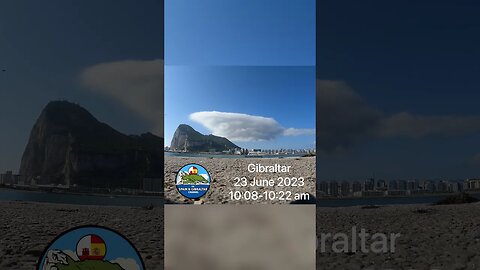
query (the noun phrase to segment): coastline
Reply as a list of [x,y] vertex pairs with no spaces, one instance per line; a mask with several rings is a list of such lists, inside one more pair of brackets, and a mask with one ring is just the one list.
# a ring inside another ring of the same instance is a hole
[[75,193],[70,193],[64,192],[60,193],[56,193],[41,191],[32,191],[0,188],[0,202],[11,201],[15,201],[29,203],[29,202],[48,203],[63,205],[61,204],[76,206],[114,206],[137,207],[143,207],[162,206],[164,203],[163,197],[159,196],[136,196],[95,194]]
[[[400,195],[378,196],[363,196],[359,197],[351,196],[326,197],[317,196],[317,200],[340,200],[361,199],[365,199],[386,198],[409,198],[428,197],[447,196],[454,195],[458,193],[452,192],[449,192],[445,193],[429,193],[425,194],[405,195]],[[478,194],[480,194],[480,192],[478,191],[465,191],[465,193],[473,195]]]
[[143,192],[134,194],[122,193],[117,193],[113,192],[109,193],[101,192],[80,191],[76,191],[72,189],[64,188],[60,188],[52,186],[53,187],[47,187],[43,186],[41,187],[27,186],[23,186],[13,185],[15,186],[7,185],[0,185],[0,190],[2,189],[15,190],[29,192],[49,193],[58,194],[68,194],[79,195],[102,196],[115,196],[138,197],[149,197],[162,195],[164,191],[154,192]]
[[84,196],[107,197],[117,197],[122,198],[120,197],[131,198],[144,198],[161,197],[163,194],[163,192],[159,192],[159,194],[145,195],[134,195],[122,194],[118,194],[110,193],[112,194],[102,193],[95,193],[79,192],[69,191],[67,190],[63,192],[49,191],[38,189],[24,189],[6,186],[0,186],[0,191],[3,190],[7,190],[20,191],[28,193],[52,194],[54,194],[75,195]]

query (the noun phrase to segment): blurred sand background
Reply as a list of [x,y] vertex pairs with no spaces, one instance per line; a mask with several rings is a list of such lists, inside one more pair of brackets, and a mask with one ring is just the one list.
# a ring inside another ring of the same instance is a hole
[[221,270],[225,269],[234,270],[252,269],[273,270],[310,270],[315,269],[315,205],[291,205],[287,206],[271,205],[248,206],[244,205],[230,206],[207,205],[203,206],[165,205],[165,269],[170,270],[194,269],[201,270]]

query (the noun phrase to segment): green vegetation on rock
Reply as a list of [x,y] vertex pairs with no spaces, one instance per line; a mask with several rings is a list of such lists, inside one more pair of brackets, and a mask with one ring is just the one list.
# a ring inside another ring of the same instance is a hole
[[69,263],[67,265],[61,264],[57,264],[56,267],[60,270],[125,270],[119,264],[106,261],[91,260],[79,261],[68,260]]
[[199,175],[185,175],[181,177],[183,178],[182,179],[184,184],[191,184],[204,183],[208,183],[208,181],[203,177]]

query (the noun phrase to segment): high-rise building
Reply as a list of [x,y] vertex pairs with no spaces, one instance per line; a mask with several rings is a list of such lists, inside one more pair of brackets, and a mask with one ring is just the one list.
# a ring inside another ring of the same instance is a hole
[[480,190],[480,179],[467,179],[464,183],[464,189],[467,190]]
[[430,192],[437,192],[437,186],[435,182],[431,181],[427,181],[425,185],[426,186],[426,190]]
[[407,184],[407,190],[411,190],[412,191],[417,190],[417,185],[415,181],[408,181]]
[[7,185],[13,185],[13,175],[12,171],[6,171],[6,172],[0,175],[0,184]]
[[329,186],[328,182],[324,181],[321,181],[319,184],[319,190],[321,195],[328,195],[329,193]]
[[366,191],[373,191],[375,188],[375,180],[372,178],[365,180],[364,189]]
[[354,183],[353,181],[352,187],[352,191],[355,192],[361,192],[362,190],[362,185],[359,181],[355,181]]
[[376,190],[383,191],[387,190],[387,184],[385,180],[381,179],[379,179],[376,184]]
[[399,190],[399,188],[398,181],[394,180],[390,180],[388,186],[388,190],[392,190],[391,191],[395,190]]
[[347,196],[351,194],[350,187],[350,182],[346,181],[342,181],[341,184],[340,191],[341,189],[341,195],[343,196]]
[[407,181],[403,180],[399,180],[398,183],[398,190],[407,190]]
[[452,192],[454,193],[461,192],[463,191],[463,187],[462,183],[461,183],[457,181],[452,181],[448,183],[448,192]]
[[338,196],[339,194],[339,186],[337,181],[331,181],[329,187],[330,194],[329,192],[329,194],[333,196]]

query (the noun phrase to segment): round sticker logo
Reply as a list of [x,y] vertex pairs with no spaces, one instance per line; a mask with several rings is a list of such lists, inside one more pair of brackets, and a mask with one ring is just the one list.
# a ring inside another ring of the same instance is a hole
[[209,189],[211,180],[210,176],[207,170],[202,166],[198,164],[187,164],[181,168],[178,172],[176,176],[176,187],[180,194],[187,198],[192,199],[197,199],[205,195]]
[[71,229],[59,235],[45,250],[38,261],[37,270],[51,270],[76,269],[80,270],[84,269],[93,270],[97,269],[108,270],[145,270],[144,264],[138,252],[126,238],[117,232],[107,228],[99,226],[83,226]]

